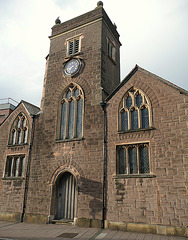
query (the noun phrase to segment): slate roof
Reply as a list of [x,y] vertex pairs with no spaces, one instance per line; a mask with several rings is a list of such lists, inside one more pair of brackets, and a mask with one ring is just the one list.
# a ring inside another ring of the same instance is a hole
[[31,116],[32,115],[36,115],[40,110],[40,108],[30,103],[23,100],[21,100],[20,104],[23,103],[23,104]]

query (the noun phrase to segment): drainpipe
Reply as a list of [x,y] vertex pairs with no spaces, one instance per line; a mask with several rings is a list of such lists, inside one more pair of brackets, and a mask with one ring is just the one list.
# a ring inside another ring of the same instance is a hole
[[35,125],[35,121],[36,115],[31,115],[32,119],[32,123],[30,137],[28,152],[28,159],[27,164],[26,175],[25,186],[24,193],[23,208],[21,218],[21,222],[23,222],[24,215],[25,213],[27,198],[28,189],[29,181],[30,171],[31,155],[32,148],[34,136]]
[[101,226],[104,230],[105,225],[106,211],[106,185],[107,167],[107,117],[106,106],[106,102],[101,102],[100,104],[102,108],[104,113],[103,118],[103,183],[102,190],[103,188],[102,205],[102,226]]

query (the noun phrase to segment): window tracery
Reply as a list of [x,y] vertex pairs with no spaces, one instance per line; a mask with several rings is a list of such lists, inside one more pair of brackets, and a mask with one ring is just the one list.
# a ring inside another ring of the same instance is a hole
[[83,122],[83,111],[84,97],[82,89],[77,85],[72,83],[64,92],[61,101],[61,111],[60,132],[60,136],[59,138],[63,140],[69,139],[82,138],[83,134],[82,128]]
[[119,121],[118,130],[121,131],[125,131],[142,129],[146,129],[152,127],[151,105],[149,100],[148,98],[141,90],[132,88],[124,95],[120,103],[119,108]]
[[28,133],[28,122],[26,118],[23,113],[20,113],[16,118],[13,123],[11,128],[10,133],[9,143],[10,145],[14,145],[18,144],[18,145],[22,144],[26,144],[27,143]]

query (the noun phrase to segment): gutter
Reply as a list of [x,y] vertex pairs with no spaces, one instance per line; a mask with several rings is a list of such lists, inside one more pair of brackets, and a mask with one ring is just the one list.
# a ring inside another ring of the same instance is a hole
[[101,228],[105,229],[106,212],[106,190],[107,186],[106,186],[107,168],[107,117],[106,106],[106,102],[101,102],[100,104],[102,108],[104,113],[103,118],[103,175],[102,192],[103,192],[102,199],[102,223]]
[[21,217],[21,221],[22,223],[24,218],[26,206],[27,201],[27,197],[29,181],[30,171],[31,155],[32,148],[34,136],[35,125],[35,121],[36,115],[31,115],[32,119],[32,124],[31,128],[30,141],[28,151],[28,159],[27,163],[26,176],[25,185],[24,194],[23,207]]

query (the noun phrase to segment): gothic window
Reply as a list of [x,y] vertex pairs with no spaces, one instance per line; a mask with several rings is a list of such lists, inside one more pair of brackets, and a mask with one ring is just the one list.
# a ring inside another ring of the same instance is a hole
[[75,55],[76,54],[80,52],[81,46],[81,36],[80,36],[70,39],[67,40],[67,56]]
[[7,156],[7,158],[5,170],[5,177],[11,178],[14,177],[22,177],[23,175],[25,163],[25,155],[23,155],[19,156],[15,155],[13,156]]
[[63,140],[69,139],[73,139],[82,138],[83,134],[82,132],[83,118],[83,107],[84,97],[82,89],[77,85],[72,83],[69,87],[65,90],[61,99],[61,111],[60,132],[60,136],[59,138]]
[[147,143],[142,143],[140,144],[131,144],[127,145],[117,146],[117,173],[120,174],[149,174],[150,172],[149,159],[149,144]]
[[152,124],[151,109],[151,105],[149,100],[145,94],[140,90],[131,88],[123,97],[120,103],[119,108],[119,126],[118,124],[119,131],[125,131],[143,129],[151,128]]
[[115,62],[116,59],[115,54],[115,47],[113,43],[111,43],[113,42],[109,40],[111,39],[107,39],[107,46],[108,56]]
[[18,144],[18,145],[27,143],[28,133],[28,123],[26,118],[21,112],[16,118],[14,121],[10,131],[10,135],[9,142],[10,145],[14,145]]

